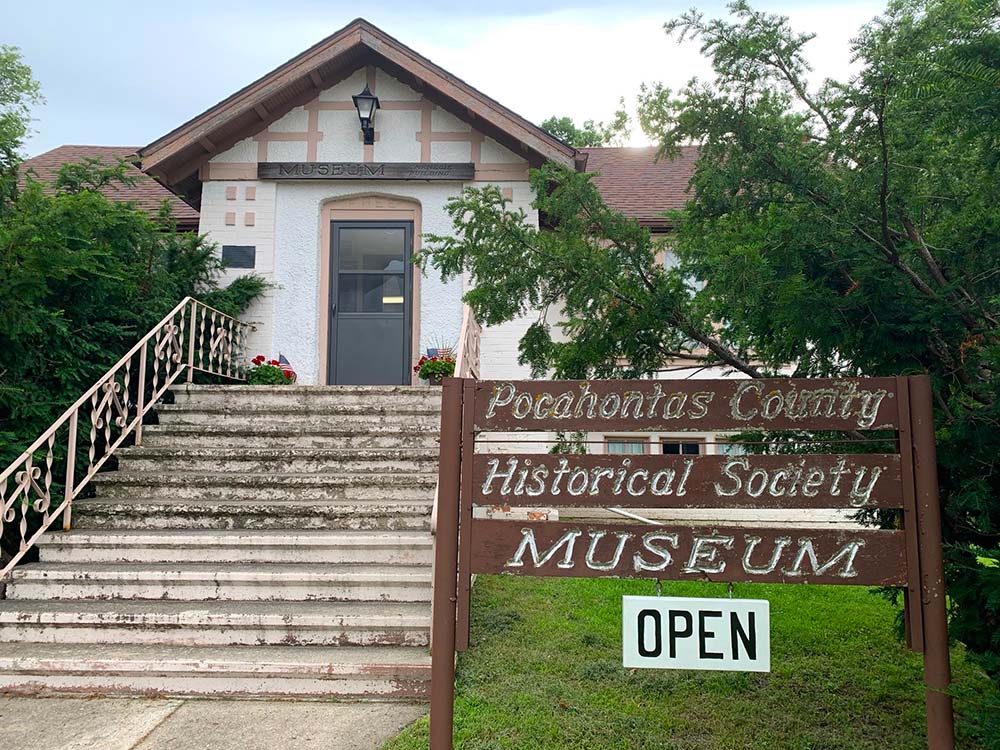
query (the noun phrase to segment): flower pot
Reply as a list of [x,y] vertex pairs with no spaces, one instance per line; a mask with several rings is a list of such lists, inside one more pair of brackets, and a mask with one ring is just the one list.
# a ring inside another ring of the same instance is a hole
[[428,378],[428,384],[434,386],[441,386],[443,382],[444,375],[433,375]]

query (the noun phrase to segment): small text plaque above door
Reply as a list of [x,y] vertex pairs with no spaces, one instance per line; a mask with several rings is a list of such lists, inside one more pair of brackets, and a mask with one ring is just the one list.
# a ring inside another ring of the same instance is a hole
[[395,162],[259,162],[258,167],[258,179],[289,179],[293,180],[306,179],[336,179],[359,180],[375,179],[392,180],[441,180],[464,181],[473,180],[475,175],[475,166],[472,162],[464,163],[417,163]]

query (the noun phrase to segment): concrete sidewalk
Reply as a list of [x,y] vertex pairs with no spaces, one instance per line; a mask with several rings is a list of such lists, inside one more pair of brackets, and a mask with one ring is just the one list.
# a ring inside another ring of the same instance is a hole
[[426,712],[426,706],[397,703],[348,703],[292,701],[238,701],[222,700],[0,697],[0,747],[15,750],[252,750],[376,750],[387,739]]

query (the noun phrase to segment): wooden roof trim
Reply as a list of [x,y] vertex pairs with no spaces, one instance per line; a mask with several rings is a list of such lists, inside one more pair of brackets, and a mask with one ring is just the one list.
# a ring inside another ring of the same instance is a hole
[[211,134],[232,119],[234,110],[239,113],[258,108],[278,116],[285,113],[272,113],[264,102],[285,87],[300,79],[309,77],[315,87],[315,80],[312,76],[319,67],[360,46],[365,47],[423,80],[446,96],[457,101],[473,114],[512,136],[543,156],[569,166],[580,159],[575,149],[552,136],[463,81],[452,75],[363,19],[357,19],[342,29],[175,129],[138,151],[144,170],[155,169],[160,164],[194,144],[215,143]]
[[255,109],[279,90],[300,78],[307,77],[312,71],[361,43],[361,30],[357,20],[346,27],[223,100],[214,106],[139,150],[145,169],[151,168],[227,122],[233,109]]
[[466,108],[472,114],[507,132],[539,153],[568,165],[572,164],[576,155],[575,149],[550,135],[537,126],[523,118],[463,81],[459,79],[375,27],[366,23],[361,32],[362,42],[379,55],[401,67]]

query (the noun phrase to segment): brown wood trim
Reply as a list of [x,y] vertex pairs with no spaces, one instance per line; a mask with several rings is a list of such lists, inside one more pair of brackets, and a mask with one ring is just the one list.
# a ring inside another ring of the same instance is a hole
[[473,459],[473,497],[476,504],[521,506],[592,507],[615,506],[645,508],[835,509],[898,508],[903,507],[903,488],[899,454],[790,455],[760,455],[731,457],[716,455],[659,455],[499,454],[476,454]]
[[476,392],[475,427],[477,431],[527,431],[578,430],[608,432],[667,432],[760,429],[783,430],[862,430],[897,429],[896,378],[842,379],[787,379],[728,379],[673,381],[479,381]]
[[573,577],[613,577],[736,582],[840,584],[872,586],[899,586],[906,582],[905,543],[902,532],[866,529],[775,529],[711,526],[592,525],[554,522],[519,522],[475,518],[472,523],[472,569],[473,573]]
[[[424,81],[460,106],[464,106],[481,119],[529,146],[543,157],[571,165],[575,163],[576,150],[560,141],[484,94],[448,73],[433,63],[362,19],[358,19],[271,72],[138,151],[145,169],[150,170],[175,155],[200,138],[212,135],[214,130],[223,126],[233,115],[255,109],[286,86],[309,76],[320,66],[362,46]],[[288,111],[283,107],[281,111],[271,113],[276,119]],[[310,86],[311,94],[315,92],[315,86]],[[178,170],[168,169],[171,173],[176,174]],[[333,85],[328,80],[323,85]]]

